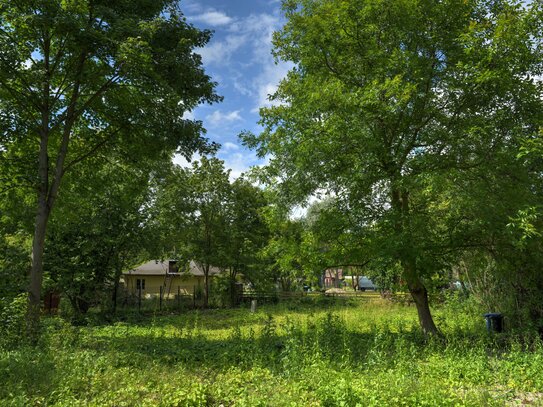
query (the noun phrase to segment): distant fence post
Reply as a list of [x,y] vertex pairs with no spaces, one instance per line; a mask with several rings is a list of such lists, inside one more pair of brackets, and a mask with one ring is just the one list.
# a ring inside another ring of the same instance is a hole
[[196,286],[193,286],[193,307],[195,310],[196,306]]
[[163,286],[160,286],[159,301],[159,309],[161,312],[162,308],[162,304],[163,292]]
[[138,290],[138,312],[142,311],[141,310],[141,293],[142,295],[141,285]]
[[180,314],[181,312],[181,295],[180,286],[178,286],[177,295],[177,300],[178,310]]

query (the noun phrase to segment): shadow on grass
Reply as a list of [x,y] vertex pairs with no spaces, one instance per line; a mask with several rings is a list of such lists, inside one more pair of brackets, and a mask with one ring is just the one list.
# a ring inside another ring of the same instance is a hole
[[[227,337],[213,338],[200,331],[189,328],[172,331],[161,331],[150,327],[136,332],[127,327],[124,335],[121,330],[114,335],[89,336],[79,346],[100,353],[114,355],[119,366],[135,366],[158,364],[171,366],[178,364],[190,369],[226,369],[232,367],[250,368],[257,366],[280,372],[287,366],[292,367],[308,365],[317,361],[338,368],[348,366],[353,369],[385,368],[394,366],[398,361],[422,359],[427,354],[449,350],[460,354],[475,344],[485,346],[484,339],[473,333],[459,332],[447,342],[425,338],[418,330],[413,331],[393,332],[376,328],[368,332],[354,332],[347,329],[339,318],[328,315],[314,323],[290,325],[282,328],[282,333],[278,334],[274,328],[264,322],[260,332],[256,333],[251,329],[242,331],[239,327],[230,332]],[[254,321],[248,321],[247,325],[254,325]]]

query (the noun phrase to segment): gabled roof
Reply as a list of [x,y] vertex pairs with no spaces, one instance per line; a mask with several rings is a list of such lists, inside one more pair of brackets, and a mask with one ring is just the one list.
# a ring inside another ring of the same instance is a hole
[[[190,273],[196,276],[204,276],[204,272],[201,263],[191,260],[189,266],[189,273]],[[212,266],[210,266],[209,273],[209,275],[216,275],[221,273],[221,271],[218,267]]]
[[[129,275],[167,275],[165,274],[175,275],[184,274],[184,271],[181,267],[181,272],[168,273],[170,260],[161,261],[157,260],[151,260],[135,268],[125,272],[122,274]],[[203,267],[197,262],[191,259],[187,272],[195,276],[204,276]],[[215,275],[221,272],[219,268],[211,266],[209,271],[209,275]]]

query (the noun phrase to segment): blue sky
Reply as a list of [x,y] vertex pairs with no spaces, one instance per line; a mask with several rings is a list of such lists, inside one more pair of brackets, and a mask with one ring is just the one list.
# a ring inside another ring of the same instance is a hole
[[[284,21],[281,13],[280,0],[188,0],[181,2],[181,8],[189,22],[200,28],[206,28],[214,31],[213,38],[205,48],[197,50],[202,56],[206,71],[218,84],[217,93],[224,97],[224,101],[210,106],[205,104],[187,116],[202,120],[207,131],[207,137],[221,144],[221,149],[217,154],[232,171],[231,176],[236,177],[251,166],[264,163],[256,157],[255,152],[245,149],[236,136],[243,130],[258,132],[259,107],[270,105],[267,95],[273,93],[279,81],[287,72],[289,67],[286,63],[275,64],[271,52],[271,39],[273,31],[279,29]],[[174,161],[185,166],[187,161],[177,156]]]

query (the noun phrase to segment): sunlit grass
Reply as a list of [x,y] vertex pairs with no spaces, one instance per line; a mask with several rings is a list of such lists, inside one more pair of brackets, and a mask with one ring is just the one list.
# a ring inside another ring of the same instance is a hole
[[446,338],[427,340],[419,333],[415,308],[397,305],[376,297],[365,300],[336,301],[327,299],[298,301],[258,307],[257,312],[251,313],[248,307],[229,310],[192,311],[177,315],[134,316],[110,325],[74,327],[59,319],[49,319],[43,340],[38,349],[24,347],[0,352],[0,368],[3,384],[0,388],[0,405],[97,406],[202,406],[208,405],[265,406],[297,405],[301,406],[432,405],[501,405],[526,401],[543,404],[543,353],[540,340],[501,335],[488,335],[484,330],[484,322],[476,309],[454,303],[434,311]]

